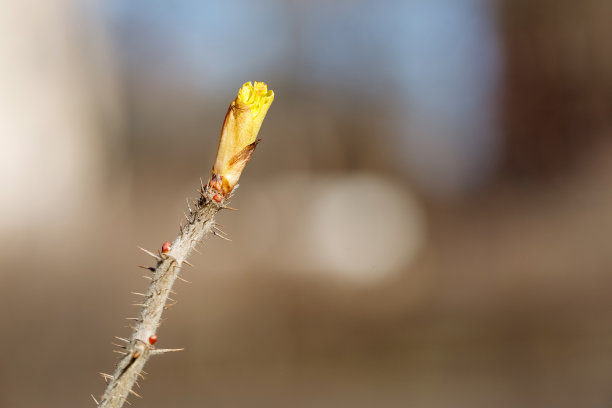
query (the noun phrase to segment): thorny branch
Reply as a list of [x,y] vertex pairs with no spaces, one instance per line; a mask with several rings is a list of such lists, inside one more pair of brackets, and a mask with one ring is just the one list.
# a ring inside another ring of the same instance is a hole
[[132,389],[142,375],[142,369],[150,356],[179,349],[156,349],[154,345],[157,338],[156,331],[159,325],[173,286],[176,279],[182,279],[179,275],[183,264],[189,265],[187,258],[200,242],[210,233],[228,239],[218,234],[214,219],[217,212],[224,208],[232,209],[224,204],[236,187],[240,176],[259,141],[257,135],[267,112],[274,98],[274,93],[264,82],[247,82],[240,89],[236,97],[230,104],[223,125],[218,150],[211,178],[205,186],[200,179],[199,198],[191,209],[188,199],[189,214],[186,226],[180,228],[180,234],[171,245],[165,243],[158,255],[146,250],[142,249],[157,260],[156,267],[146,268],[153,272],[149,288],[146,294],[135,293],[143,297],[141,315],[137,318],[127,318],[136,321],[130,339],[116,338],[124,343],[117,352],[123,355],[113,375],[100,373],[108,384],[100,402],[93,398],[99,408],[119,408],[126,402],[129,392],[139,397]]
[[171,249],[166,253],[154,253],[144,250],[157,260],[157,266],[149,268],[153,273],[151,283],[142,303],[142,309],[140,317],[136,318],[132,334],[130,339],[116,338],[126,344],[120,345],[123,356],[120,361],[113,375],[101,374],[108,384],[105,392],[98,404],[99,408],[118,408],[122,406],[130,393],[139,396],[131,389],[142,374],[143,367],[151,355],[160,354],[181,349],[157,349],[152,345],[150,340],[155,334],[161,320],[162,312],[167,308],[166,304],[176,278],[181,279],[179,275],[183,264],[188,264],[187,259],[190,254],[201,241],[210,233],[216,234],[215,216],[222,208],[229,208],[212,199],[213,193],[209,187],[201,184],[200,197],[194,208],[190,210],[187,224],[181,227],[181,232],[172,244]]

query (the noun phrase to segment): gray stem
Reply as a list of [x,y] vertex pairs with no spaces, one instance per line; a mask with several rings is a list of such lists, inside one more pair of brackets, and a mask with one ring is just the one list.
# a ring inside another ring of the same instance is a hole
[[182,266],[192,251],[209,233],[214,232],[215,224],[214,218],[217,212],[224,207],[212,199],[212,194],[203,185],[200,191],[201,196],[196,204],[196,208],[190,211],[187,225],[181,228],[181,232],[172,244],[171,250],[166,253],[155,254],[145,251],[157,259],[157,264],[155,268],[150,268],[153,272],[151,283],[144,298],[140,317],[136,319],[130,339],[122,339],[125,343],[125,354],[120,361],[113,375],[103,374],[105,380],[110,380],[98,407],[103,408],[121,408],[130,393],[137,395],[132,389],[149,357],[153,355],[175,350],[170,349],[164,350],[155,349],[149,342],[150,336],[154,335],[160,323],[161,317],[173,285],[179,274]]

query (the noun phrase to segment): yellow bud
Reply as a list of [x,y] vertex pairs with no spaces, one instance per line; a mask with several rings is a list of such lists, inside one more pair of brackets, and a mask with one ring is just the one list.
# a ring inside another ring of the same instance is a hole
[[242,172],[253,152],[258,142],[257,135],[267,112],[274,98],[273,90],[268,90],[266,84],[262,82],[251,83],[247,82],[240,89],[235,99],[231,103],[225,118],[221,134],[216,160],[213,168],[211,181],[210,185],[225,196],[229,195],[237,183]]

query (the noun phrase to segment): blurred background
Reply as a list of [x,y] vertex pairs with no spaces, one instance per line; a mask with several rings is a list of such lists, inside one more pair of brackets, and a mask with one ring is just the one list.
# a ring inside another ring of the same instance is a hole
[[604,0],[539,0],[221,1],[54,1],[4,2],[0,16],[0,239],[2,267],[0,271],[0,407],[91,407],[105,387],[97,372],[112,372],[117,359],[110,344],[114,335],[129,336],[126,318],[139,313],[130,291],[145,292],[147,283],[139,266],[152,262],[136,245],[155,250],[176,237],[188,197],[195,197],[200,178],[209,176],[226,108],[243,82],[265,80],[277,95],[259,135],[263,140],[247,167],[232,206],[240,209],[217,218],[234,242],[210,238],[184,275],[192,284],[177,282],[178,304],[169,310],[159,333],[159,347],[185,347],[185,351],[152,359],[140,391],[145,400],[130,398],[135,407],[604,407],[612,405],[612,249],[612,47],[611,2]]

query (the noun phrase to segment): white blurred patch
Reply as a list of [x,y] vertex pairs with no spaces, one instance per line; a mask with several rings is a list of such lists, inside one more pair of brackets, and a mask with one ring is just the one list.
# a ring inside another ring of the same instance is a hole
[[[84,222],[90,220],[85,214],[95,212],[102,180],[103,164],[100,151],[113,135],[108,132],[103,134],[97,121],[102,114],[100,109],[113,106],[113,78],[110,72],[112,60],[103,60],[100,54],[106,48],[102,35],[94,36],[95,30],[92,23],[84,32],[77,2],[42,3],[30,0],[4,4],[0,19],[0,34],[3,40],[0,44],[0,88],[3,97],[0,101],[0,172],[4,176],[0,193],[0,237],[16,241],[26,236],[29,243],[36,239],[46,240],[45,233],[55,237],[68,226],[83,227]],[[106,120],[105,129],[111,128],[111,120]],[[96,45],[94,50],[87,49],[87,44]],[[29,233],[34,228],[37,234]]]
[[357,283],[373,283],[386,278],[408,266],[424,243],[426,232],[426,224],[422,209],[410,191],[403,185],[376,175],[362,173],[328,176],[314,176],[302,174],[289,175],[266,183],[269,189],[258,191],[257,197],[248,198],[255,205],[257,216],[245,232],[252,244],[247,251],[253,257],[286,271],[320,275]]
[[377,280],[410,263],[423,241],[424,229],[422,212],[413,198],[400,186],[371,175],[359,175],[339,177],[322,181],[317,199],[311,202],[310,214],[307,214],[309,229],[308,233],[314,249],[313,257],[317,253],[325,263],[325,268],[338,275],[348,279],[363,281]]

